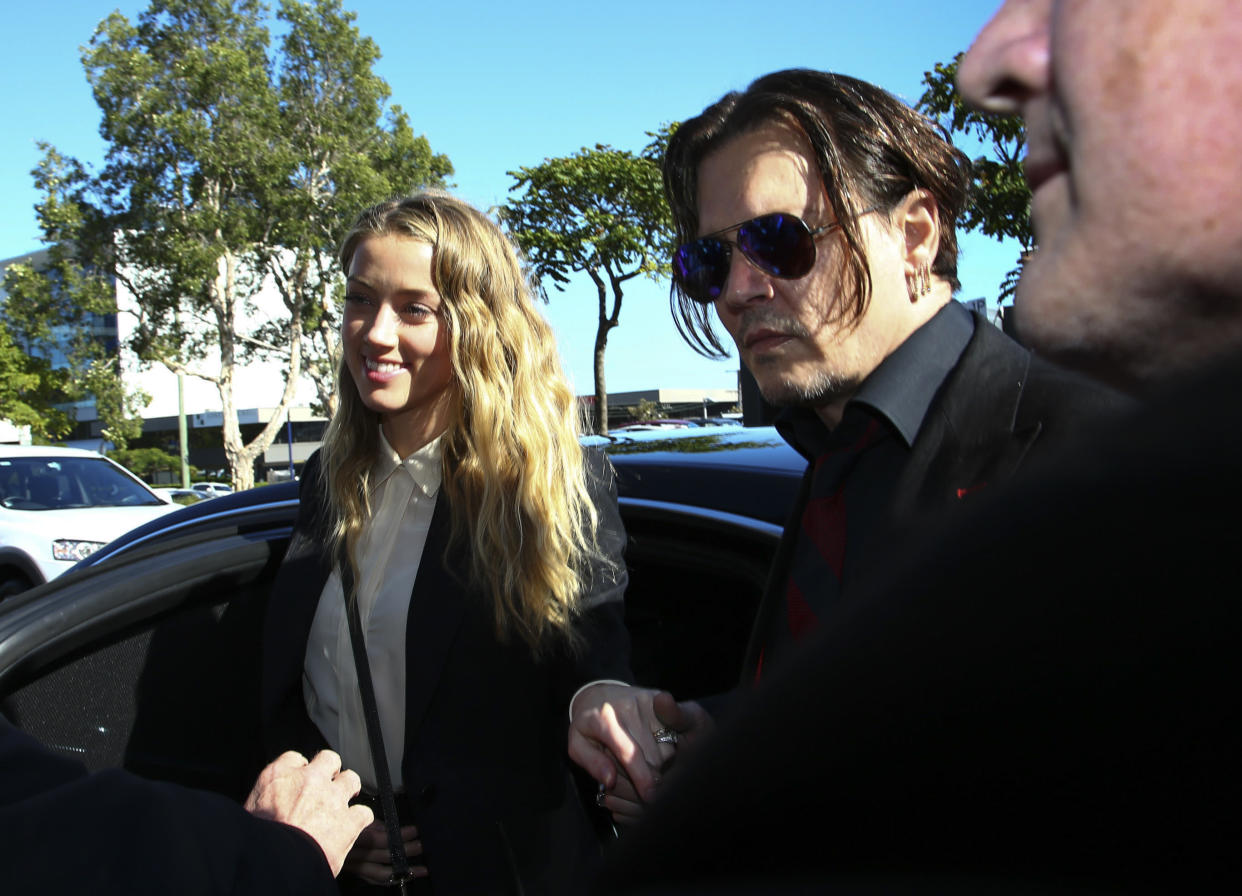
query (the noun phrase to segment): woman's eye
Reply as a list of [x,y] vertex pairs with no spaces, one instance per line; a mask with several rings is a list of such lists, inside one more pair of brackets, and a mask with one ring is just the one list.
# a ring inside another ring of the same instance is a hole
[[351,292],[345,294],[345,302],[348,304],[368,304],[371,302],[367,297],[360,294]]
[[414,320],[423,320],[434,315],[434,311],[426,306],[417,304],[410,304],[405,307],[402,313],[406,316]]

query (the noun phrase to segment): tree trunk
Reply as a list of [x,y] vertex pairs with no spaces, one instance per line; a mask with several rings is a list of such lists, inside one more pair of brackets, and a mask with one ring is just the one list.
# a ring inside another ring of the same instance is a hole
[[609,321],[601,321],[595,341],[593,370],[594,374],[595,398],[595,432],[600,435],[608,435],[608,407],[605,370],[605,353],[608,331],[612,327]]
[[[598,325],[594,348],[593,369],[595,393],[595,432],[600,435],[608,435],[608,407],[605,368],[605,353],[609,329],[617,325],[616,306],[611,316],[607,314],[607,291],[604,281],[595,269],[588,269],[587,272],[597,287],[598,307]],[[616,292],[617,286],[614,280],[613,287]]]
[[[234,489],[239,491],[254,487],[254,466],[256,459],[270,447],[284,422],[287,410],[294,398],[302,367],[302,316],[300,307],[295,303],[290,306],[291,315],[288,348],[288,365],[281,399],[271,418],[260,433],[249,443],[244,443],[241,435],[234,390],[235,360],[235,318],[228,312],[228,325],[220,321],[221,368],[218,384],[222,408],[222,441]],[[217,280],[217,309],[233,309],[234,303],[220,298],[231,299],[236,288],[235,266],[237,259],[230,255],[220,260],[221,275]]]

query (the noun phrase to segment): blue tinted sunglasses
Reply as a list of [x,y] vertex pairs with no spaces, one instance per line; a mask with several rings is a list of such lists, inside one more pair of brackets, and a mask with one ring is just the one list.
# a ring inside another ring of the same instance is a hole
[[[727,283],[734,243],[745,258],[760,271],[777,278],[796,279],[806,276],[814,266],[817,254],[815,238],[842,226],[839,220],[812,229],[797,215],[779,212],[762,215],[703,236],[678,247],[672,259],[672,268],[675,281],[685,295],[696,302],[710,304],[720,297]],[[724,234],[737,230],[735,243],[721,238]]]

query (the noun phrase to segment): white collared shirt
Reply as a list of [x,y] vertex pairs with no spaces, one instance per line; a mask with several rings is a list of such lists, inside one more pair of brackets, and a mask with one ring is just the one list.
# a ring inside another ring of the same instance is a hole
[[[386,756],[394,789],[402,786],[401,761],[404,750],[407,619],[413,584],[417,575],[441,482],[441,454],[439,437],[402,460],[380,433],[380,451],[373,473],[371,498],[372,518],[364,525],[359,542],[358,604],[366,643]],[[310,717],[342,758],[343,767],[355,770],[369,790],[377,786],[353,656],[340,578],[334,569],[323,589],[311,629],[304,663],[303,694]]]

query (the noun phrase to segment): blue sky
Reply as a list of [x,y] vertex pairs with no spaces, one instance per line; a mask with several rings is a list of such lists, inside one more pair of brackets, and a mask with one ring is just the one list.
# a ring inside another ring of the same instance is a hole
[[[513,182],[506,172],[600,142],[637,150],[647,143],[646,132],[695,114],[722,94],[770,71],[796,66],[833,70],[869,80],[914,103],[922,92],[922,73],[968,46],[1000,0],[961,0],[933,6],[914,0],[873,0],[869,3],[799,0],[770,4],[747,0],[632,0],[626,3],[550,0],[520,3],[470,2],[424,4],[398,0],[347,0],[361,32],[375,39],[383,55],[377,67],[415,127],[454,162],[457,194],[483,208],[503,203]],[[0,35],[0,191],[0,259],[40,247],[32,207],[37,198],[28,173],[38,160],[37,140],[49,141],[62,152],[94,165],[103,160],[97,113],[80,65],[79,47],[88,41],[97,23],[115,8],[133,20],[147,3],[85,0],[10,3]],[[735,385],[737,362],[701,359],[679,340],[669,315],[667,283],[631,283],[606,355],[609,391],[655,388],[720,388]],[[563,359],[579,393],[592,392],[591,361],[596,315],[593,286],[586,280],[563,293],[552,291],[545,313],[557,332]],[[961,298],[993,297],[1016,256],[1016,246],[969,234],[962,239]]]

